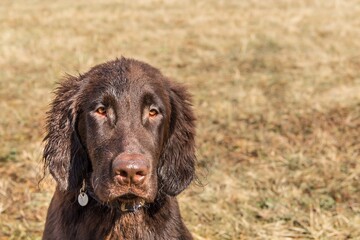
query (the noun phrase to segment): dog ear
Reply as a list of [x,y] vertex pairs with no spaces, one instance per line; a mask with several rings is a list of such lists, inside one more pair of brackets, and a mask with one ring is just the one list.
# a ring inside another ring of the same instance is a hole
[[45,163],[45,168],[48,168],[53,177],[57,182],[60,189],[64,191],[67,190],[72,190],[76,188],[81,184],[82,180],[85,176],[87,167],[87,155],[82,146],[76,130],[79,111],[79,98],[81,87],[81,81],[77,78],[69,75],[66,80],[61,83],[59,87],[55,91],[55,98],[52,102],[50,111],[47,114],[47,133],[44,139],[45,145],[43,156]]
[[178,194],[186,188],[192,181],[195,175],[195,164],[196,160],[195,151],[195,119],[190,101],[190,96],[184,87],[178,84],[170,83],[170,99],[171,111],[168,140],[165,145],[164,150],[160,159],[160,164],[158,173],[160,180],[160,187],[161,191],[169,195],[174,196]]

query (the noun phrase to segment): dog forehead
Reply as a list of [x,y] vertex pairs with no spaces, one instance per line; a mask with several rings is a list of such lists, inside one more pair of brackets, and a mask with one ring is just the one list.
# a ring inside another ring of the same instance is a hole
[[164,78],[159,70],[145,63],[135,60],[122,58],[117,60],[98,65],[94,67],[84,74],[84,76],[88,81],[90,87],[106,87],[110,85],[119,89],[125,89],[130,86],[141,87],[144,85],[159,85],[156,87],[160,87],[164,84],[163,81]]
[[91,106],[91,108],[100,103],[107,102],[117,102],[130,101],[134,103],[144,100],[145,95],[147,99],[158,99],[158,102],[166,105],[166,108],[168,108],[170,86],[167,78],[163,76],[159,70],[145,63],[135,60],[121,59],[97,65],[81,76],[79,94],[80,92],[80,99],[83,106]]

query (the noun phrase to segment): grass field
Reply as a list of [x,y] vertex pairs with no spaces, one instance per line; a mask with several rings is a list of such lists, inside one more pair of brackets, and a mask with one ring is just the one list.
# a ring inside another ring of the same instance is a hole
[[47,209],[55,185],[49,175],[38,185],[43,174],[41,158],[43,145],[45,113],[53,96],[51,92],[65,73],[76,74],[87,71],[91,66],[123,55],[145,61],[161,69],[163,73],[186,84],[194,96],[194,107],[198,120],[197,149],[199,176],[204,186],[193,185],[180,195],[182,214],[195,239],[360,239],[360,0],[253,0],[145,1],[78,1],[2,0],[0,5],[0,239],[40,239]]

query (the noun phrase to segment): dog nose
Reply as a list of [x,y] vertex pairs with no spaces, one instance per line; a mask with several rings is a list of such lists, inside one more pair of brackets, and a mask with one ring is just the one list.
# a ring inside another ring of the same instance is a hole
[[143,155],[137,154],[120,154],[113,162],[112,167],[116,178],[120,184],[124,185],[132,183],[133,184],[138,185],[143,183],[148,173],[149,169],[148,163]]

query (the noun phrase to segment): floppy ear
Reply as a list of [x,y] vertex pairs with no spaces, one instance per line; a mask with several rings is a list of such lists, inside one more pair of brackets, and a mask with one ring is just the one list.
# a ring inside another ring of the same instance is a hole
[[76,129],[79,107],[80,84],[80,80],[69,75],[66,80],[62,82],[55,92],[55,98],[51,105],[51,110],[47,114],[47,134],[44,139],[45,145],[43,155],[45,162],[45,167],[48,167],[50,172],[56,181],[61,190],[72,190],[80,185],[85,175],[87,167],[87,155],[80,142]]
[[161,191],[169,195],[174,196],[178,194],[186,188],[190,184],[194,177],[195,173],[195,164],[196,160],[195,151],[195,118],[192,109],[189,95],[184,87],[173,83],[170,83],[170,100],[171,110],[169,136],[164,148],[160,161],[159,171],[158,173],[160,180],[160,187]]

